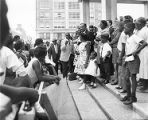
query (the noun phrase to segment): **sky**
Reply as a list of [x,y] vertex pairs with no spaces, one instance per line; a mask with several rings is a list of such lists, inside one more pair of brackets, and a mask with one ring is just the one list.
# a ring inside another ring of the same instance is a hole
[[144,5],[142,4],[117,4],[117,17],[121,16],[130,15],[135,19],[137,19],[139,17],[144,17]]
[[6,0],[8,5],[8,17],[10,26],[12,30],[15,30],[17,26],[17,24],[22,24],[22,26],[25,30],[27,35],[29,35],[33,37],[31,38],[35,38],[36,20],[36,0]]
[[[25,30],[27,34],[28,35],[32,36],[33,39],[35,39],[36,33],[35,35],[36,23],[36,0],[6,0],[8,5],[9,10],[8,13],[8,17],[10,26],[14,31],[17,26],[17,24],[22,24],[22,26]],[[128,15],[126,14],[133,16],[135,20],[137,17],[144,16],[144,6],[142,5],[137,4],[133,5],[129,4],[118,4],[117,6],[117,10],[118,10],[117,14],[118,18],[120,16]],[[138,11],[137,9],[138,7]]]

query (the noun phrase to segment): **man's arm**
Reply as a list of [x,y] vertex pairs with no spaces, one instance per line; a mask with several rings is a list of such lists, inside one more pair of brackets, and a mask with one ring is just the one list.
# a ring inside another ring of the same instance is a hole
[[86,51],[87,55],[85,65],[85,67],[87,67],[89,59],[90,53],[90,42],[88,42],[86,46]]
[[111,55],[111,51],[107,51],[107,53],[103,58],[103,60],[107,59],[105,58]]
[[125,43],[122,43],[122,47],[121,54],[119,56],[118,60],[118,64],[121,64],[122,63],[122,59],[125,54]]
[[68,43],[68,41],[63,40],[61,46],[61,50],[64,51],[66,50],[66,46]]
[[138,54],[144,47],[148,45],[143,39],[142,41],[140,41],[138,48],[131,54],[134,55],[134,56]]
[[14,87],[6,85],[0,85],[0,89],[1,93],[2,93],[7,96],[11,98],[11,102],[14,104],[18,103],[22,101],[28,100],[30,103],[30,104],[34,104],[38,99],[39,96],[38,91],[35,90],[31,88],[21,87]]
[[121,32],[118,32],[114,39],[110,42],[110,45],[112,45],[118,42],[119,38],[120,38]]
[[41,69],[40,65],[41,66],[39,62],[37,61],[36,60],[33,64],[33,68],[36,74],[39,81],[39,82],[43,81],[51,83],[56,80],[60,80],[61,79],[57,76],[53,75],[46,75],[42,73]]
[[49,59],[51,59],[52,51],[52,46],[53,46],[52,44],[48,50],[48,55]]

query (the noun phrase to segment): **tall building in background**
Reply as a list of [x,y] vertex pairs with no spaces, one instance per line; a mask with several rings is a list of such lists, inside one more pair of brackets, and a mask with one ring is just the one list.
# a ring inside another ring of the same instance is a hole
[[[77,27],[81,22],[81,14],[82,8],[81,3],[78,2],[78,0],[36,0],[36,31],[37,37],[40,37],[44,39],[45,40],[50,40],[53,38],[61,39],[65,37],[64,36],[65,32],[70,32],[71,34],[75,32]],[[101,19],[101,3],[90,3],[90,24],[97,25],[99,20]]]

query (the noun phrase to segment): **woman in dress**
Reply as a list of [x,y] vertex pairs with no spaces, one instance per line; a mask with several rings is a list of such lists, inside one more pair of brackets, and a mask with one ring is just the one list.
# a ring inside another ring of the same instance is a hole
[[[91,46],[90,41],[87,41],[87,36],[83,34],[80,34],[80,40],[81,42],[79,46],[78,47],[78,55],[79,53],[77,60],[76,65],[75,63],[75,68],[74,72],[78,74],[80,74],[80,75],[85,73],[85,69],[87,68],[90,54],[90,44]],[[82,85],[79,89],[82,90],[80,89],[85,89],[85,80]]]
[[[148,88],[148,44],[147,46],[139,53],[140,62],[139,75],[140,80],[142,84],[142,87],[138,89],[142,92],[143,92]],[[135,33],[138,37],[143,38],[141,39],[147,42],[147,45],[148,43],[148,29],[146,25],[146,19],[142,17],[141,17],[137,19],[135,23],[135,26],[137,30]]]

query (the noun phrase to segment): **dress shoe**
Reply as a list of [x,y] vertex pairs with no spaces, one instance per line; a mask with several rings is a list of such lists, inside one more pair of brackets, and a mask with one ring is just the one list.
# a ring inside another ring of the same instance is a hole
[[111,85],[117,85],[118,83],[119,82],[115,82],[111,83]]
[[121,101],[125,101],[129,99],[129,97],[127,96],[124,97],[119,100]]
[[142,93],[148,93],[148,88],[140,87],[139,89],[138,87],[136,91]]
[[126,90],[122,90],[122,91],[119,92],[121,93],[126,93],[127,91]]
[[133,102],[131,99],[129,100],[127,100],[123,102],[123,104],[128,105],[132,104]]
[[137,98],[135,97],[131,97],[131,98],[123,102],[123,104],[128,105],[132,104],[133,102],[137,102]]
[[93,86],[95,84],[92,82],[91,81],[90,86]]
[[104,84],[108,84],[110,82],[106,80],[105,79]]
[[95,82],[92,86],[92,88],[96,88],[97,86],[97,84]]
[[137,85],[138,86],[143,86],[143,83],[142,82],[138,82]]
[[140,89],[138,90],[143,90],[141,91],[148,89],[144,86],[142,86],[138,88]]
[[133,98],[132,96],[132,101],[135,102],[137,102],[137,98],[134,96]]
[[82,84],[83,82],[83,80],[79,81],[78,83]]
[[80,86],[79,90],[83,90],[86,89],[86,86],[84,82],[81,87]]
[[122,87],[118,86],[114,88],[118,89],[122,89]]

